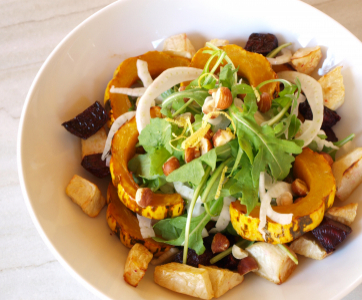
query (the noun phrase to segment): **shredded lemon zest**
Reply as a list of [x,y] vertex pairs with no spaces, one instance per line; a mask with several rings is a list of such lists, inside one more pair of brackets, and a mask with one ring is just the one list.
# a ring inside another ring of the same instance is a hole
[[169,118],[165,118],[166,121],[170,123],[172,123],[180,127],[186,127],[187,125],[187,119],[183,118],[178,119],[180,120],[176,120]]
[[192,136],[193,132],[194,134],[193,128],[189,117],[188,119],[187,117],[186,122],[190,130]]
[[202,126],[207,123],[210,118],[214,116],[219,116],[220,114],[225,116],[231,123],[233,127],[234,131],[233,135],[234,135],[235,138],[236,128],[234,121],[232,119],[226,112],[222,111],[213,111],[204,116],[203,120],[203,124]]
[[184,149],[191,147],[197,147],[201,140],[205,135],[211,127],[211,125],[209,124],[205,124],[207,125],[201,127],[184,141],[181,146]]
[[255,87],[251,86],[257,99],[257,102],[260,102],[260,95],[258,91]]
[[222,171],[221,177],[219,182],[217,191],[215,195],[215,200],[217,200],[220,196],[221,190],[223,186],[225,178],[225,173],[227,172],[228,168],[229,167],[225,166]]

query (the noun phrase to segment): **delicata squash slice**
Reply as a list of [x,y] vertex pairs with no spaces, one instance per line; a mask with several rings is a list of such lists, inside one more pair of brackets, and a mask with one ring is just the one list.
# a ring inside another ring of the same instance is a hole
[[169,250],[172,246],[154,241],[152,238],[143,239],[140,229],[139,222],[136,216],[120,201],[117,193],[117,189],[110,183],[108,187],[107,194],[107,199],[108,205],[106,219],[107,217],[107,222],[112,231],[114,231],[119,237],[121,241],[126,247],[131,248],[137,243],[142,244],[152,253],[153,253],[154,257],[158,257]]
[[[140,207],[136,201],[136,192],[139,187],[135,182],[132,175],[128,169],[128,162],[135,154],[139,134],[137,129],[136,118],[134,117],[120,128],[113,137],[112,144],[112,157],[110,163],[110,173],[111,171],[113,185],[118,188],[118,195],[123,204],[132,211],[147,218],[160,220],[169,217],[175,217],[183,214],[184,206],[184,201],[179,194],[164,194],[152,193],[152,196],[146,207]],[[160,108],[154,106],[151,110],[151,118],[161,117]]]
[[[304,148],[302,153],[296,157],[294,165],[294,176],[304,181],[307,185],[309,189],[309,193],[302,199],[296,203],[289,205],[273,207],[273,210],[279,213],[286,214],[293,213],[292,223],[285,225],[278,224],[267,218],[266,229],[266,242],[274,244],[287,243],[292,241],[304,233],[312,230],[320,224],[327,209],[333,205],[336,189],[335,180],[330,166],[324,157],[308,148]],[[249,216],[246,215],[246,207],[241,205],[239,201],[231,202],[230,209],[231,221],[233,226],[239,235],[246,239],[254,241],[265,241],[258,229],[259,223],[259,215],[260,207],[258,206],[251,212]]]
[[[275,73],[267,59],[261,54],[250,52],[245,50],[241,47],[236,45],[226,45],[219,48],[225,51],[237,69],[239,66],[238,75],[248,80],[251,86],[255,87],[264,81],[277,78],[277,74]],[[191,67],[203,69],[205,65],[210,57],[209,53],[202,53],[206,50],[210,50],[210,48],[206,47],[198,50],[198,51],[194,56],[189,66]],[[275,92],[279,92],[279,83],[275,82],[272,82],[261,87],[261,92],[266,92],[273,96]],[[210,70],[216,62],[217,58],[215,58],[210,65]]]
[[112,86],[119,87],[130,87],[138,80],[137,65],[137,60],[139,59],[148,63],[148,69],[152,78],[155,78],[165,70],[171,68],[181,66],[188,66],[190,62],[187,58],[172,56],[163,52],[151,51],[139,56],[128,58],[122,62],[114,72],[113,79],[109,82],[105,91],[104,100],[106,107],[110,105],[109,120],[109,126],[121,115],[128,111],[132,106],[127,95],[123,94],[110,93],[110,89]]

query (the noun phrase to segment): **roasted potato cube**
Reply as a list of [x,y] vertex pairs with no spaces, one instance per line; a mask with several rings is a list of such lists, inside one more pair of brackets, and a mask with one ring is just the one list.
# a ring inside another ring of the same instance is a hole
[[293,55],[291,58],[291,63],[295,69],[299,72],[306,74],[308,74],[312,73],[319,63],[322,57],[322,53],[320,48],[321,47],[318,46],[314,47],[310,47],[298,49]]
[[352,226],[351,225],[354,220],[356,216],[358,204],[356,203],[352,203],[342,207],[333,207],[327,210],[325,214],[325,216],[348,226]]
[[323,93],[324,105],[332,110],[336,110],[344,103],[345,91],[343,81],[343,77],[341,73],[342,66],[339,66],[334,69],[320,78],[318,81],[322,87]]
[[199,265],[199,268],[203,268],[203,269],[207,270],[212,286],[214,293],[214,298],[218,298],[236,286],[242,283],[245,277],[239,274],[240,273],[229,271],[231,270],[219,268],[215,266],[205,266]]
[[[287,280],[287,279],[297,266],[289,257],[278,245],[270,244],[263,242],[259,242],[250,246],[246,249],[253,258],[258,262],[259,270],[255,271],[254,273],[271,281],[277,284],[281,284]],[[295,254],[291,251],[295,256]]]
[[342,201],[346,200],[357,186],[362,182],[362,148],[356,148],[356,149],[344,156],[335,161],[332,167],[333,174],[335,178],[336,184],[336,196]]
[[175,35],[168,38],[164,41],[163,52],[165,52],[172,55],[185,57],[189,59],[190,59],[194,56],[195,52],[196,52],[194,47],[190,41],[187,37],[185,33]]
[[214,293],[210,279],[208,271],[202,268],[198,268],[192,267],[188,265],[176,263],[171,263],[155,267],[154,277],[154,281],[161,286],[176,292],[196,297],[203,299],[211,299],[214,297]]
[[312,234],[308,233],[307,233],[302,236],[291,243],[290,247],[296,254],[303,255],[303,256],[317,260],[321,260],[334,252],[327,253],[326,251],[320,244]]
[[90,155],[103,153],[107,137],[106,131],[105,130],[103,126],[101,129],[87,139],[86,140],[82,139],[81,141],[82,149],[82,159],[86,156]]
[[78,204],[87,215],[91,217],[96,217],[105,205],[107,200],[102,196],[99,189],[96,185],[89,181],[75,174],[66,188],[66,194],[71,198],[74,203]]
[[[229,43],[229,41],[228,40],[220,39],[213,39],[208,42],[218,47],[228,45]],[[207,47],[206,43],[205,42],[205,47]]]
[[131,249],[128,254],[125,266],[124,273],[124,280],[129,284],[135,287],[137,287],[139,283],[144,276],[147,269],[149,263],[153,257],[152,253],[148,251],[148,249],[141,244],[136,243]]

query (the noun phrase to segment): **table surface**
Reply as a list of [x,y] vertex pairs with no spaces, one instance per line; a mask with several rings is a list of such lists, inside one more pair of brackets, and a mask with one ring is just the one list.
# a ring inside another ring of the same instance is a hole
[[[71,30],[88,17],[113,1],[109,0],[90,0],[84,1],[62,0],[30,0],[26,1],[14,0],[0,0],[0,129],[0,170],[0,203],[2,207],[0,211],[0,299],[99,299],[90,292],[73,278],[59,263],[48,249],[33,225],[22,196],[19,184],[16,156],[16,140],[22,107],[31,84],[36,74],[47,57],[55,47]],[[362,41],[362,22],[360,18],[362,11],[362,0],[303,0],[329,15],[348,29],[358,38]],[[362,299],[362,284],[343,299],[347,300]]]

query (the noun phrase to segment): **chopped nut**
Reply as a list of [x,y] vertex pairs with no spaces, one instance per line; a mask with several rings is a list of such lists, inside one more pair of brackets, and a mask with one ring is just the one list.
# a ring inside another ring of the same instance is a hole
[[210,128],[205,135],[204,138],[210,140],[211,140],[214,134],[212,130]]
[[299,179],[295,179],[297,180],[294,180],[291,186],[292,188],[293,193],[297,196],[302,197],[307,195],[308,193],[308,188],[306,184],[303,180]]
[[[210,96],[206,98],[202,107],[202,111],[205,115],[211,112],[215,111],[215,101],[213,97],[211,96]],[[214,118],[213,116],[212,118]]]
[[279,196],[277,197],[276,201],[278,206],[281,206],[293,204],[293,197],[291,193],[289,192],[284,192]]
[[250,272],[253,272],[258,270],[259,269],[257,261],[253,258],[254,257],[249,256],[242,259],[240,260],[238,264],[237,270],[240,275],[244,275]]
[[269,111],[271,107],[272,100],[270,94],[265,92],[264,91],[261,95],[260,100],[258,103],[257,101],[257,105],[260,112],[265,113]]
[[223,234],[219,233],[217,233],[212,240],[211,249],[214,254],[222,252],[228,249],[230,245],[230,243],[228,239]]
[[185,149],[185,162],[188,163],[192,161],[194,159],[200,157],[201,154],[199,149],[195,147],[189,147]]
[[150,203],[152,198],[153,193],[151,189],[149,188],[138,188],[136,194],[136,201],[139,206],[143,208],[147,207]]
[[232,250],[232,255],[237,259],[243,259],[247,257],[248,256],[248,252],[236,245],[233,245]]
[[195,118],[194,117],[190,112],[186,112],[186,113],[181,114],[175,118],[175,119],[179,121],[179,120],[183,119],[182,118],[186,120],[187,119],[189,119],[191,123],[195,122]]
[[211,141],[209,140],[210,139],[202,138],[200,142],[201,146],[200,148],[201,150],[201,155],[203,155],[210,151],[213,147]]
[[234,138],[233,134],[229,131],[227,130],[223,130],[219,129],[215,134],[213,137],[213,143],[215,148],[223,145],[234,139]]
[[324,152],[320,152],[320,156],[321,154],[326,160],[329,164],[331,166],[332,166],[334,162],[331,156],[328,154]]
[[230,90],[226,87],[219,87],[217,91],[214,98],[215,98],[215,107],[218,109],[224,110],[230,107],[233,102],[233,98]]
[[167,176],[175,170],[179,168],[180,166],[180,164],[177,158],[173,156],[172,156],[164,163],[162,167],[163,171],[163,173]]

